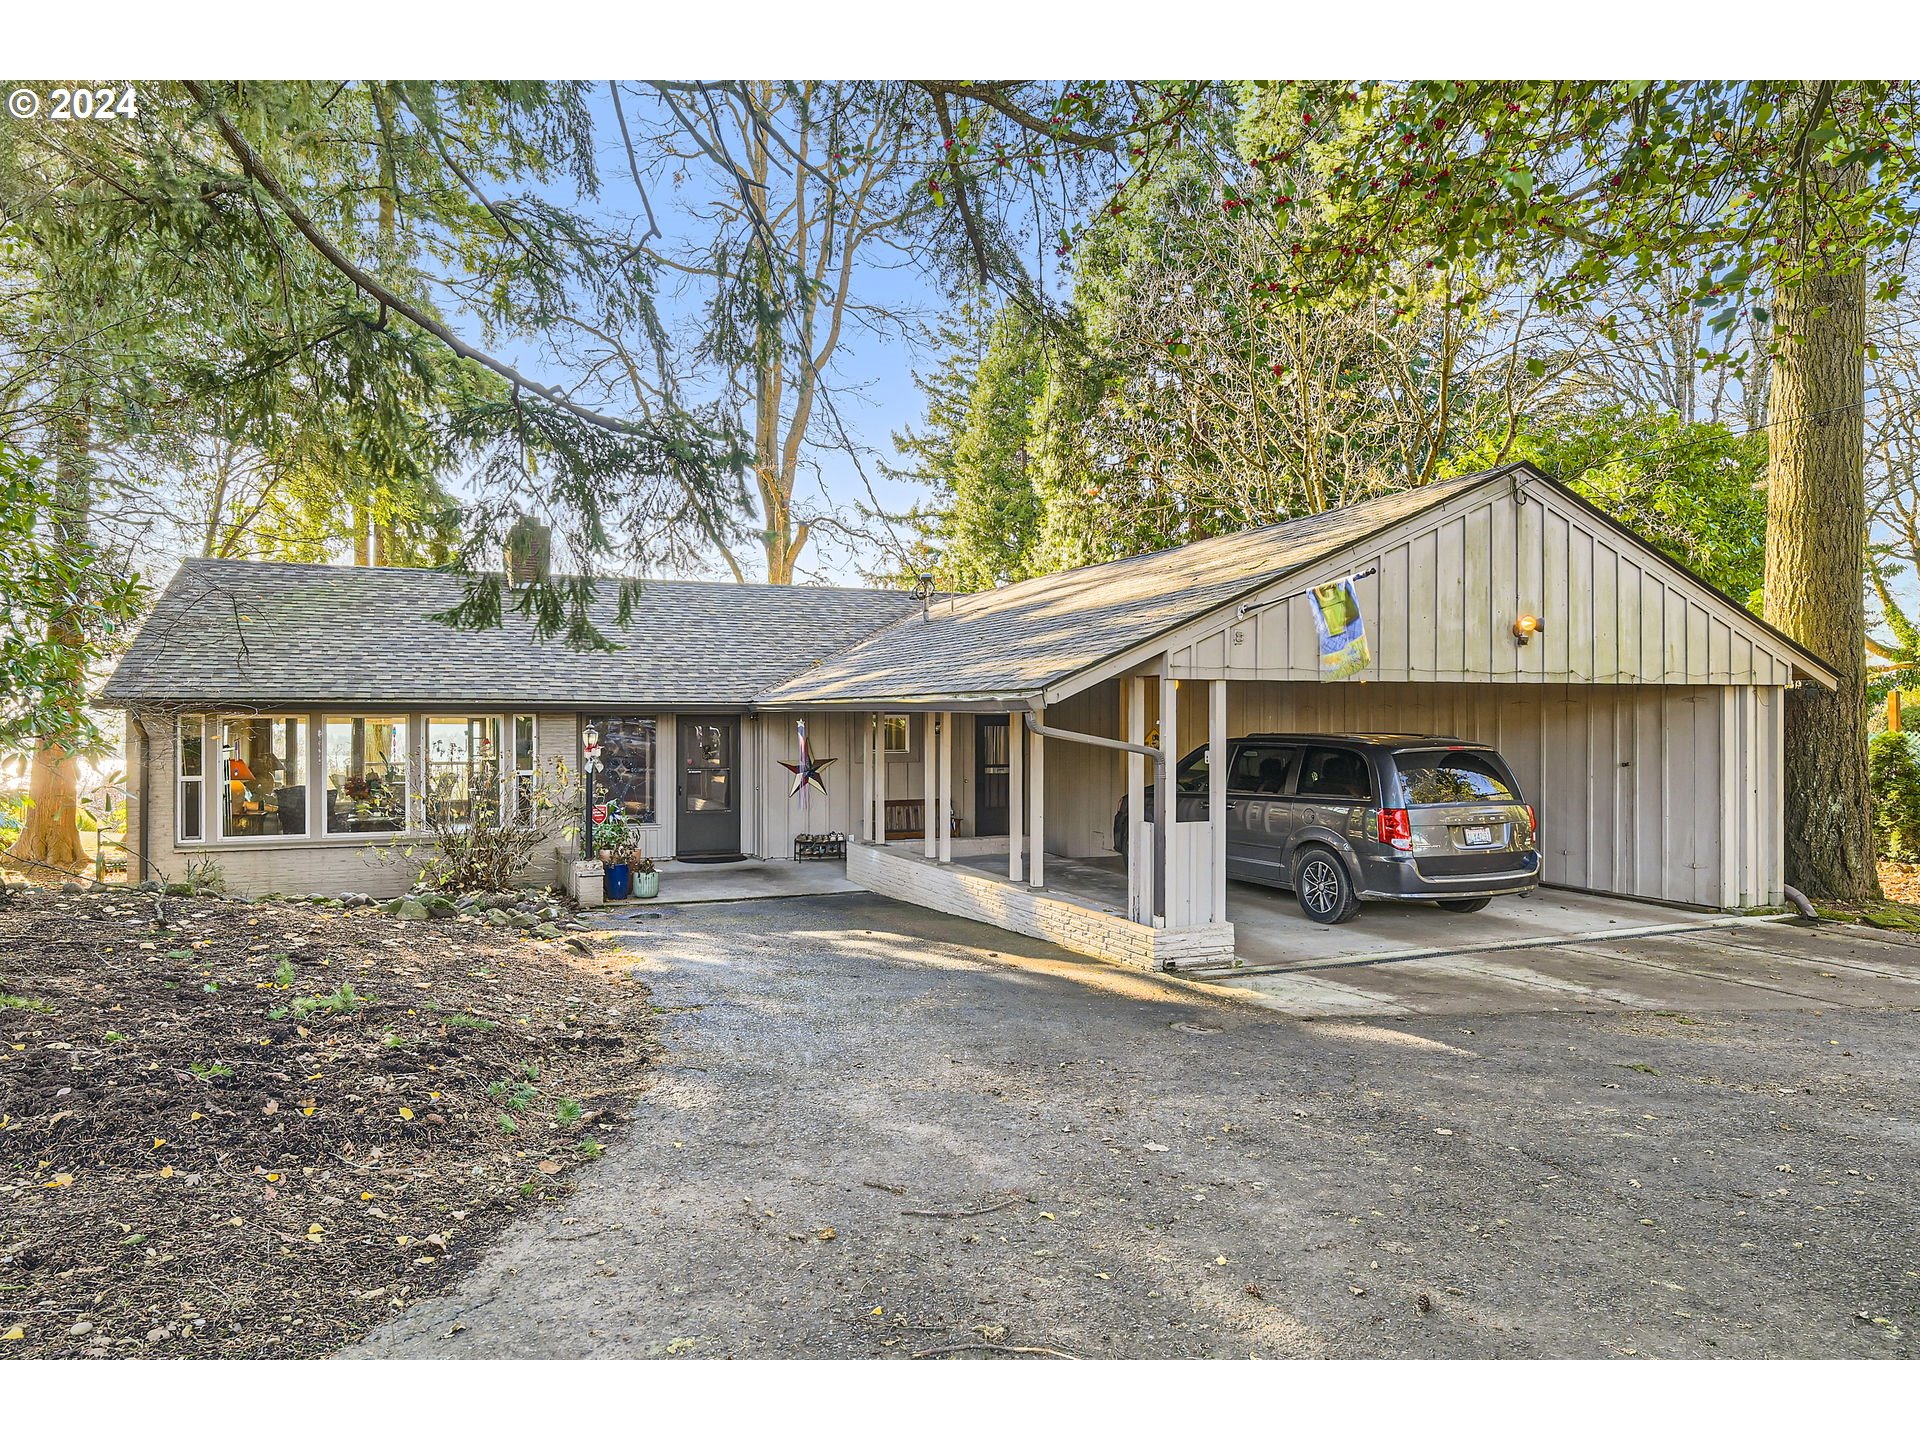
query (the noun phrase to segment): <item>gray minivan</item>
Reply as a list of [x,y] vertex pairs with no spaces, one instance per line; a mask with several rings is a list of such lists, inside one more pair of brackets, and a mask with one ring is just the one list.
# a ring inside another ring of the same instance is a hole
[[[1540,883],[1536,816],[1505,761],[1493,747],[1445,736],[1396,735],[1262,734],[1229,740],[1227,867],[1231,878],[1292,889],[1307,918],[1330,925],[1350,919],[1365,899],[1436,901],[1443,908],[1461,913],[1481,910],[1496,896],[1528,893]],[[1209,781],[1205,746],[1186,755],[1176,769],[1179,819],[1207,820]],[[1129,809],[1123,796],[1115,821],[1115,849],[1126,853]],[[1147,787],[1146,819],[1154,818],[1154,789]]]

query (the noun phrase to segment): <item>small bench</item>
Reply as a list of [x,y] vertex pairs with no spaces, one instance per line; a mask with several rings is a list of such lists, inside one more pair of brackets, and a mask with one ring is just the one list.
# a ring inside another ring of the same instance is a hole
[[[886,802],[886,840],[924,838],[926,831],[926,802],[921,798]],[[951,820],[952,833],[957,837],[960,833],[959,818],[956,813]]]

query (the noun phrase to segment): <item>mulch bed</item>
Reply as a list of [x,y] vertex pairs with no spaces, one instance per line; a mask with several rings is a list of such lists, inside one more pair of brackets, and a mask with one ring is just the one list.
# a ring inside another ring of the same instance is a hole
[[374,911],[146,894],[111,887],[74,895],[45,890],[0,894],[0,1357],[104,1356],[287,1357],[327,1354],[456,1279],[513,1218],[565,1194],[571,1173],[611,1143],[649,1078],[653,1022],[647,989],[612,961],[464,921],[399,921]]

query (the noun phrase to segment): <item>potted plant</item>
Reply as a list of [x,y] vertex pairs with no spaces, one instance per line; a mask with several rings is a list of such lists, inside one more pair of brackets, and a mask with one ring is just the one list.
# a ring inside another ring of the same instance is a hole
[[625,820],[617,817],[603,821],[593,829],[593,845],[604,865],[604,895],[607,900],[623,900],[629,897],[631,880],[631,861],[636,848],[636,836]]
[[632,896],[638,899],[656,898],[659,892],[660,876],[652,859],[642,854],[631,862]]

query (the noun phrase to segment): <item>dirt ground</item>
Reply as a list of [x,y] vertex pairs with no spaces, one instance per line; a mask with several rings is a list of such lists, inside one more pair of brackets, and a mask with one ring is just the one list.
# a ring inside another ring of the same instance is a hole
[[628,910],[609,918],[656,993],[666,1050],[628,1136],[564,1203],[526,1218],[452,1291],[411,1308],[347,1353],[366,1356],[929,1357],[1913,1357],[1920,1332],[1920,1202],[1913,1076],[1920,1070],[1920,944],[1851,925],[1788,929],[1736,947],[1701,937],[1636,967],[1645,1004],[1525,982],[1548,959],[1516,951],[1506,983],[1481,976],[1479,1012],[1305,1020],[870,895]]
[[145,894],[114,886],[75,895],[40,889],[0,905],[0,1358],[70,1356],[289,1357],[330,1353],[390,1315],[448,1288],[507,1225],[571,1193],[577,1172],[613,1144],[650,1076],[653,1022],[646,986],[571,949],[457,919],[403,922],[372,910]]

